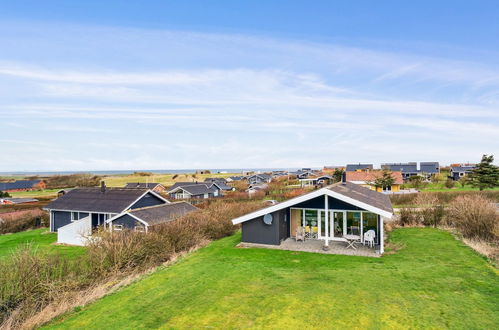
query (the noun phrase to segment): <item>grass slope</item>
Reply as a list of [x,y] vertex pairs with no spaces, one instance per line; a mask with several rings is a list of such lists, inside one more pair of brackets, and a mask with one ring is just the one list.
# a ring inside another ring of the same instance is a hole
[[398,229],[391,234],[391,242],[404,245],[397,253],[378,258],[326,255],[262,249],[238,249],[233,247],[240,241],[240,234],[213,243],[170,267],[161,270],[116,293],[52,323],[47,328],[56,329],[82,328],[90,329],[117,328],[121,329],[150,328],[244,328],[249,327],[268,328],[467,328],[493,329],[499,327],[499,289],[498,274],[486,261],[446,232],[428,228]]
[[35,249],[40,252],[57,253],[70,257],[74,257],[82,254],[85,249],[81,247],[67,246],[58,246],[53,244],[57,239],[57,233],[49,233],[45,227],[41,229],[31,230],[17,233],[0,235],[0,258],[5,258],[12,254],[15,250],[23,245],[30,244]]
[[43,190],[23,191],[21,191],[9,192],[9,196],[10,195],[14,198],[31,198],[44,197],[48,197],[57,196],[57,192],[61,189],[45,189]]

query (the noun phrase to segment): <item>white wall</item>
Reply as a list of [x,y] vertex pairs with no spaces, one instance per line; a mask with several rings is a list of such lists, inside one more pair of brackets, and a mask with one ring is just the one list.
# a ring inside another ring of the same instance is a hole
[[74,245],[84,246],[87,240],[91,235],[92,231],[91,218],[92,217],[88,216],[84,218],[73,222],[65,226],[61,227],[57,230],[58,234],[57,241],[58,243]]

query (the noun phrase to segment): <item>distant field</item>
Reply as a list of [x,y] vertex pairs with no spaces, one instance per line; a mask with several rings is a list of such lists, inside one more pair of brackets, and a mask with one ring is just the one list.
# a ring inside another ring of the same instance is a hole
[[155,182],[160,183],[167,187],[172,185],[176,182],[181,181],[203,181],[207,178],[212,177],[221,177],[226,178],[233,175],[238,175],[233,173],[226,173],[222,174],[176,174],[176,178],[174,179],[175,174],[160,174],[148,176],[128,175],[118,175],[108,176],[102,177],[108,187],[124,187],[126,183],[133,182],[139,182],[143,183],[148,182]]
[[0,259],[7,257],[13,253],[18,248],[29,243],[38,252],[58,253],[65,256],[74,257],[81,255],[84,251],[84,247],[70,246],[54,245],[57,239],[57,233],[49,233],[47,228],[43,228],[39,229],[31,230],[17,233],[0,235]]
[[58,191],[61,189],[46,189],[44,190],[28,191],[10,192],[9,194],[14,198],[18,198],[31,197],[29,198],[45,197],[56,196]]

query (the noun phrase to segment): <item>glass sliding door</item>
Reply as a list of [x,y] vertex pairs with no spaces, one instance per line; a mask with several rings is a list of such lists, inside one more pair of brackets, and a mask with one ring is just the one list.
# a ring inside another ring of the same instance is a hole
[[363,212],[363,234],[367,232],[369,230],[373,230],[375,233],[375,242],[377,245],[378,241],[378,217],[376,214],[369,212]]
[[333,237],[341,237],[343,236],[344,224],[344,213],[343,211],[339,211],[337,212],[332,212],[332,218],[331,216],[332,222],[331,220],[332,226],[331,225],[330,235]]
[[305,230],[306,235],[307,235],[312,238],[317,238],[318,232],[318,225],[319,221],[318,214],[318,210],[312,210],[306,209],[305,212],[305,216],[304,220]]
[[347,234],[350,235],[359,235],[360,237],[360,230],[361,212],[359,212],[347,211]]

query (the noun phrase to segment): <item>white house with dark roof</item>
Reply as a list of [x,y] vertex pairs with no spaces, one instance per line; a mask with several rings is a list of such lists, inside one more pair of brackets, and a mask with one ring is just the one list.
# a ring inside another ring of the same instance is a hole
[[280,245],[304,233],[306,240],[316,241],[322,241],[325,248],[329,247],[330,242],[345,242],[363,244],[369,237],[375,251],[379,254],[384,252],[384,231],[383,224],[386,219],[390,219],[394,215],[389,196],[349,182],[340,182],[311,192],[274,205],[245,215],[232,220],[233,225],[242,225],[242,243],[257,244],[271,247]]

